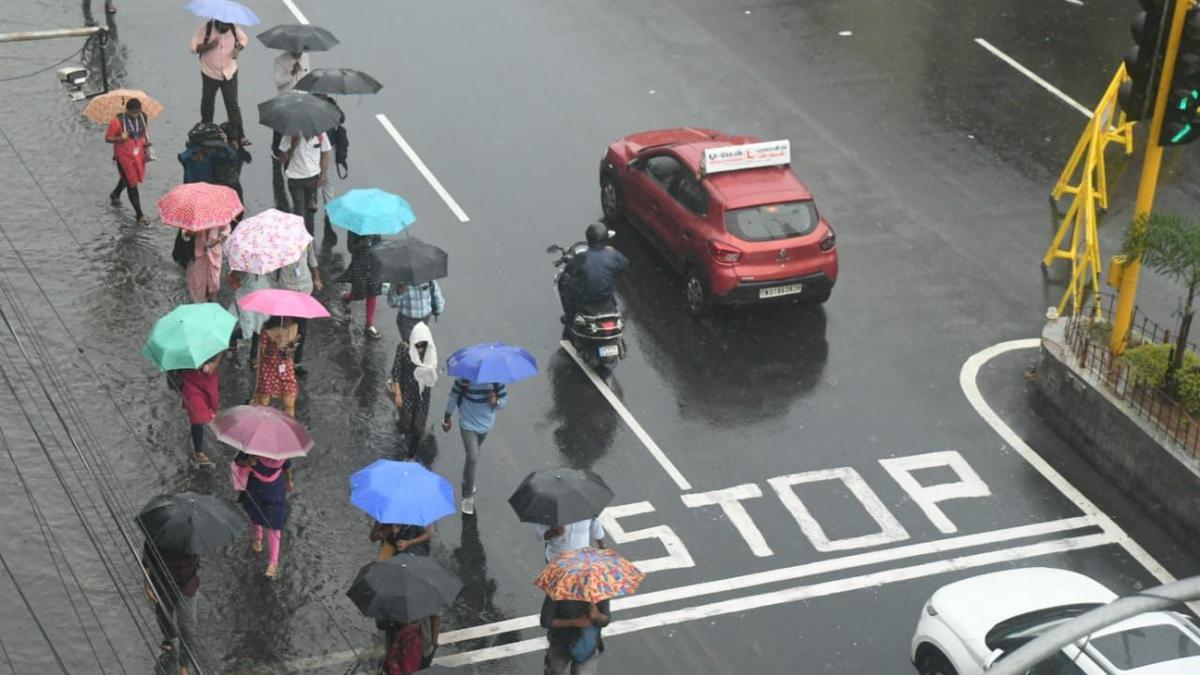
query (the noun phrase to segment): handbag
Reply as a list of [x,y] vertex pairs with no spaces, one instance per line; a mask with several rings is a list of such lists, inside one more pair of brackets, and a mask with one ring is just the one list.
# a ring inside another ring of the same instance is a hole
[[195,259],[195,243],[189,238],[185,238],[182,230],[177,232],[172,252],[172,259],[181,266],[185,267]]
[[585,628],[581,628],[579,638],[572,644],[570,652],[571,660],[575,663],[583,663],[591,659],[595,653],[598,646],[600,632],[600,628],[594,624]]

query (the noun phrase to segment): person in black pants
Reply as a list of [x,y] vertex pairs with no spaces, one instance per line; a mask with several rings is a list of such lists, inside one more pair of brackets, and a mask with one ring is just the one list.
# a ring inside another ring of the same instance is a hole
[[[202,79],[201,120],[205,123],[213,123],[216,92],[221,92],[229,122],[244,131],[238,99],[237,57],[247,44],[248,38],[244,31],[232,24],[211,20],[199,26],[190,43],[190,50],[199,56]],[[242,146],[250,145],[245,138],[238,138]]]

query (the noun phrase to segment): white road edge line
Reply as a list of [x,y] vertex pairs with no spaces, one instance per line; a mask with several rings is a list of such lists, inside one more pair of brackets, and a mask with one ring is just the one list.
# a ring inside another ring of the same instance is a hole
[[[787,581],[939,553],[945,553],[968,548],[1062,533],[1090,527],[1101,527],[1090,516],[1080,516],[1071,518],[1019,526],[837,557],[771,570],[651,592],[613,600],[613,612],[696,598],[703,596]],[[507,620],[441,633],[439,643],[444,645],[534,628],[539,625],[539,615],[528,615]],[[349,650],[315,657],[306,657],[289,662],[288,672],[319,669],[354,661],[357,655]]]
[[309,25],[309,21],[306,17],[294,3],[293,0],[282,0],[283,4],[288,8],[299,24]]
[[982,38],[975,38],[975,42],[986,49],[1021,73],[1089,118],[1093,117],[1093,112],[1033,72],[998,48]]
[[1031,338],[1003,342],[984,349],[968,358],[960,372],[960,385],[967,399],[976,411],[995,432],[1049,482],[1088,516],[1092,518],[1107,532],[1114,536],[1117,543],[1152,575],[1162,583],[1169,583],[1177,579],[1169,572],[1106,514],[1071,484],[1019,436],[1012,429],[990,406],[983,397],[977,385],[977,377],[980,369],[992,359],[1011,351],[1035,348],[1041,345],[1041,338]]
[[468,216],[415,152],[386,115],[381,113],[374,116],[380,123],[444,202],[460,222],[469,222]]
[[[1113,544],[1111,534],[1102,533],[1054,540],[1013,548],[936,561],[780,590],[742,597],[625,620],[614,621],[605,630],[605,638],[627,633],[730,614],[738,614],[755,609],[870,588],[947,573],[960,572],[974,568],[1012,562],[1018,560]],[[443,656],[434,660],[435,664],[452,667],[499,659],[546,649],[546,638],[539,637],[510,644]]]
[[595,386],[626,423],[650,453],[674,481],[680,490],[687,491],[692,489],[690,484],[682,474],[661,449],[642,427],[623,404],[609,388],[581,358],[571,343],[561,339],[560,344],[567,353],[584,372]]

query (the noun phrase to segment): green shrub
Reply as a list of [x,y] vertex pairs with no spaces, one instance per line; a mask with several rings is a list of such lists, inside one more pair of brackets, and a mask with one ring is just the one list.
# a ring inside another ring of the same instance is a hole
[[[1200,412],[1200,367],[1192,366],[1181,369],[1176,378],[1179,399],[1179,403],[1183,406],[1188,413],[1193,414]],[[1185,355],[1185,362],[1191,354]]]
[[[1157,387],[1163,387],[1173,346],[1168,344],[1145,344],[1127,349],[1124,357],[1131,369],[1130,378],[1137,384]],[[1176,379],[1178,402],[1190,413],[1200,413],[1200,356],[1189,351],[1184,354],[1183,367],[1176,374]]]

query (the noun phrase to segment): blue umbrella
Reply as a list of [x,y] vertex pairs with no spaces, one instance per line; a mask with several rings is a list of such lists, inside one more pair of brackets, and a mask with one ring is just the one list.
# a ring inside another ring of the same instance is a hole
[[380,459],[350,476],[351,503],[364,511],[380,523],[425,526],[455,511],[454,488],[448,481],[415,462]]
[[447,360],[448,373],[453,376],[467,379],[476,383],[489,383],[510,384],[535,375],[538,371],[535,358],[524,349],[502,343],[482,343],[455,351]]
[[201,18],[215,19],[222,22],[249,26],[258,25],[260,21],[259,17],[250,9],[239,3],[232,0],[192,0],[185,8]]
[[360,235],[387,235],[399,233],[415,222],[416,218],[409,203],[402,197],[377,188],[352,190],[326,204],[325,211],[332,223]]

